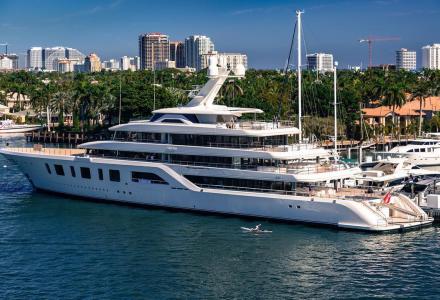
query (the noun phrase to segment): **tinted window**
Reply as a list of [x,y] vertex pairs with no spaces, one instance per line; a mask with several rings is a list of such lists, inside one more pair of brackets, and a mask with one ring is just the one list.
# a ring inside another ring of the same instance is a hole
[[90,169],[86,167],[81,167],[80,169],[81,175],[81,177],[86,179],[90,179],[91,177]]
[[65,174],[64,175],[64,170],[62,165],[55,164],[54,166],[56,174],[60,176],[64,176]]
[[162,123],[183,123],[181,120],[177,119],[166,119],[162,120]]
[[46,163],[45,162],[45,166],[48,173],[51,174],[51,170],[48,164]]
[[98,174],[99,180],[103,180],[103,170],[102,169],[98,169]]
[[72,177],[76,177],[76,173],[74,167],[72,166],[70,166],[71,175]]
[[147,182],[161,184],[168,184],[164,179],[157,175],[152,173],[144,172],[132,172],[132,181],[135,182]]
[[110,168],[109,173],[110,182],[111,181],[119,182],[120,180],[120,174],[119,170],[111,170]]

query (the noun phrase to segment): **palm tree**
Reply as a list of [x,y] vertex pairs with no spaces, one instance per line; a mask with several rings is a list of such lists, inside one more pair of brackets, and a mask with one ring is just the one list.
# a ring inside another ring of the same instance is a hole
[[[400,108],[406,103],[405,86],[401,83],[391,83],[391,82],[385,86],[383,91],[382,100],[382,105],[391,106],[392,108],[392,132],[394,135],[394,130],[396,118],[395,113],[396,108]],[[400,134],[400,121],[399,123],[399,136]]]
[[422,132],[422,125],[423,107],[425,104],[428,97],[436,96],[440,94],[440,85],[438,76],[435,71],[427,70],[423,70],[421,74],[417,79],[414,86],[413,85],[411,100],[418,99],[420,102],[419,110],[419,114],[418,135],[420,136]]
[[[221,89],[220,94],[222,99],[227,100],[235,100],[236,95],[238,95],[242,96],[243,94],[243,90],[236,80],[228,80],[228,81]],[[227,105],[231,105],[230,101],[228,101]],[[234,105],[234,104],[235,103],[231,104]]]

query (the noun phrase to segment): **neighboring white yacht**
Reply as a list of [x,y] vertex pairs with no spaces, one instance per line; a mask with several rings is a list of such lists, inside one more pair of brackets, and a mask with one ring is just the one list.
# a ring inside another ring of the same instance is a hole
[[398,146],[393,148],[387,152],[376,152],[376,155],[384,158],[391,157],[404,157],[411,163],[420,167],[427,169],[440,171],[440,140],[436,139],[426,138],[421,139],[417,139],[409,141],[406,145]]
[[393,158],[389,157],[376,162],[375,165],[369,169],[363,171],[354,177],[355,181],[354,185],[358,185],[375,190],[387,191],[391,189],[396,190],[401,189],[407,182],[420,179],[436,177],[439,175],[438,172],[421,168],[411,163],[405,158]]
[[[117,202],[204,212],[273,219],[287,221],[303,222],[370,231],[391,231],[430,225],[432,221],[425,212],[403,195],[389,195],[367,194],[366,190],[339,187],[344,185],[345,180],[359,173],[360,169],[351,167],[338,161],[331,152],[312,145],[292,144],[291,139],[300,134],[299,129],[286,122],[240,121],[241,115],[262,113],[260,109],[228,107],[214,104],[215,97],[229,75],[228,69],[217,67],[217,60],[211,56],[208,72],[210,79],[199,92],[186,106],[156,110],[151,120],[131,122],[110,128],[114,133],[114,140],[90,142],[80,145],[78,149],[2,148],[0,152],[9,159],[15,161],[36,189],[111,202]],[[244,69],[241,65],[234,73],[239,76],[244,76]]]
[[15,122],[11,120],[0,120],[0,134],[21,133],[23,133],[37,130],[42,128],[42,126],[40,125],[28,125],[24,124],[24,125],[15,124]]

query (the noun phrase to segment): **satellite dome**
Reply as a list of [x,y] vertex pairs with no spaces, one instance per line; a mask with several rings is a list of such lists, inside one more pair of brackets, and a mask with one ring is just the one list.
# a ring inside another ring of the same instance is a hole
[[209,66],[213,65],[216,66],[217,66],[218,62],[217,56],[213,55],[212,55],[210,56],[209,57]]
[[215,56],[210,56],[209,59],[208,76],[216,76],[220,73],[219,72],[217,65],[217,57]]
[[237,64],[237,65],[234,72],[236,76],[244,76],[245,74],[245,68],[243,64]]

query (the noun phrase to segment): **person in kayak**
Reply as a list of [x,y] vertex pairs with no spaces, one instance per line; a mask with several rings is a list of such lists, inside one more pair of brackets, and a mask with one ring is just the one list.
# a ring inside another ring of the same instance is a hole
[[261,231],[260,226],[261,228],[261,224],[258,224],[258,226],[257,224],[255,228],[252,228],[252,231]]

